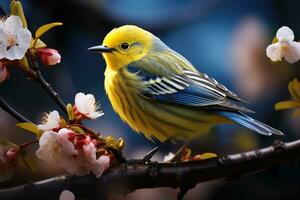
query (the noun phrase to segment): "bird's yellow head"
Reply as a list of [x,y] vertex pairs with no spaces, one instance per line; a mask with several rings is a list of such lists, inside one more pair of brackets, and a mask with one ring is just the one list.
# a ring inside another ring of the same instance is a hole
[[152,49],[154,40],[157,39],[154,35],[147,31],[143,29],[133,25],[125,25],[114,29],[107,34],[103,41],[102,45],[97,46],[89,48],[90,51],[101,52],[106,62],[107,66],[114,70],[117,70],[125,66],[130,63],[138,60],[142,58]]

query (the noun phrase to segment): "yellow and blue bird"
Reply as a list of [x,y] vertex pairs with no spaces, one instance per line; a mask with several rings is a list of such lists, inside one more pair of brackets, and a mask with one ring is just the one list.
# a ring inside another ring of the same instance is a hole
[[92,47],[88,50],[102,53],[106,62],[105,79],[105,89],[114,110],[132,129],[139,133],[143,133],[149,140],[155,138],[162,142],[167,140],[178,139],[190,140],[207,132],[215,125],[222,124],[237,123],[263,135],[283,135],[282,132],[252,118],[245,114],[253,111],[239,105],[245,102],[231,91],[214,79],[199,71],[186,59],[181,55],[170,48],[157,37],[151,33],[143,29],[133,25],[125,25],[114,29],[106,35],[102,45]]

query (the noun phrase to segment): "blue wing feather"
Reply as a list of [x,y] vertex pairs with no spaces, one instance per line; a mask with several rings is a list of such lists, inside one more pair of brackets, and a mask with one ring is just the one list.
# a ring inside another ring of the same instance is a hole
[[176,93],[160,95],[155,95],[154,98],[161,101],[171,103],[175,103],[184,105],[195,106],[199,106],[214,105],[219,103],[223,101],[225,99],[221,96],[220,96],[205,88],[202,88],[194,84],[190,85],[184,89],[176,92]]
[[224,100],[224,96],[208,87],[204,87],[198,84],[196,84],[185,76],[175,75],[168,77],[163,77],[159,75],[152,74],[148,72],[144,71],[137,67],[131,66],[127,67],[128,72],[137,74],[141,81],[145,81],[144,82],[146,86],[144,92],[147,96],[151,95],[153,99],[165,102],[191,106],[203,106],[214,105],[218,104]]

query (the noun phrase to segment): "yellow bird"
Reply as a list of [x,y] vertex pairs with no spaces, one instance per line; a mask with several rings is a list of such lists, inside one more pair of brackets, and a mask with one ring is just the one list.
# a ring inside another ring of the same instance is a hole
[[105,81],[105,89],[111,103],[116,113],[134,130],[139,133],[143,133],[148,139],[156,138],[162,142],[172,139],[179,139],[190,140],[207,132],[215,125],[227,123],[238,123],[260,134],[267,135],[284,135],[281,131],[275,129],[244,114],[244,112],[253,112],[237,103],[244,103],[239,97],[214,79],[199,71],[186,59],[183,56],[171,49],[157,37],[151,33],[143,29],[133,25],[125,25],[114,29],[106,35],[102,45],[92,47],[88,50],[102,53],[106,62]]

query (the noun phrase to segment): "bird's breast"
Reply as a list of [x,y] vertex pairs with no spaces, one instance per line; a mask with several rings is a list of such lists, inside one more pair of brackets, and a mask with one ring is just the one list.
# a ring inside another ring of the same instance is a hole
[[139,94],[139,89],[135,86],[133,81],[131,77],[126,77],[126,74],[122,74],[122,72],[117,72],[105,71],[105,89],[114,110],[120,116],[122,120],[127,122],[132,128],[138,131],[137,127],[143,120],[141,115],[141,111],[138,104]]

